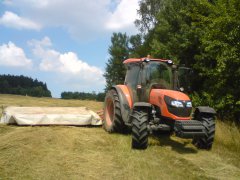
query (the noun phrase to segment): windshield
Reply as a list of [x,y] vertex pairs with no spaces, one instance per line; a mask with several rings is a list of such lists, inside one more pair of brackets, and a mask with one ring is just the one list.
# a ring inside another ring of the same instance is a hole
[[172,89],[172,71],[170,67],[166,64],[161,62],[150,62],[148,66],[148,80],[151,87],[155,88],[168,89]]

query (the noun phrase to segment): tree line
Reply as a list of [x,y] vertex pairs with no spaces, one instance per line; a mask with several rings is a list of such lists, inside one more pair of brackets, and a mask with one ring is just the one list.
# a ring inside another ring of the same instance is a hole
[[72,99],[87,100],[91,100],[102,101],[100,102],[104,101],[105,95],[105,93],[98,93],[94,92],[90,93],[82,92],[62,92],[61,94],[61,98],[64,99]]
[[136,19],[135,23],[140,33],[129,37],[126,33],[113,33],[109,50],[110,57],[107,63],[105,75],[106,81],[106,91],[114,84],[121,84],[124,82],[125,70],[122,61],[130,57],[137,57],[135,58],[146,57],[148,53],[155,58],[159,58],[172,59],[175,63],[184,65],[193,69],[192,80],[192,91],[190,95],[195,106],[202,105],[208,105],[216,109],[220,119],[233,119],[239,116],[240,108],[240,20],[240,0],[140,0],[138,14],[140,18]]
[[48,89],[46,83],[36,80],[38,79],[33,80],[32,78],[23,76],[7,75],[0,75],[0,93],[3,94],[7,94],[26,95],[36,97],[51,97],[51,93]]

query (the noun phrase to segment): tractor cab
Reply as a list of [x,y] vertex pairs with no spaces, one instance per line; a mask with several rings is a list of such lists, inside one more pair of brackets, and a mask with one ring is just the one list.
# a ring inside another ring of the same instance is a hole
[[169,90],[184,91],[190,89],[190,84],[188,78],[188,72],[190,72],[190,68],[182,67],[177,67],[171,60],[159,59],[151,59],[143,58],[141,59],[128,59],[124,61],[127,71],[124,84],[128,87],[134,102],[138,102],[142,101],[147,102],[149,99],[150,91],[153,89],[164,89]]

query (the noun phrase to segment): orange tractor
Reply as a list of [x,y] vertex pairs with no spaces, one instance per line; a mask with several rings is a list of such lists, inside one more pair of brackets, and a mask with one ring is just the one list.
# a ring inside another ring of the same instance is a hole
[[111,88],[106,95],[104,105],[104,114],[103,127],[108,132],[122,132],[126,129],[131,129],[132,135],[132,148],[137,149],[146,149],[148,145],[148,136],[151,134],[160,134],[164,132],[175,133],[177,137],[185,138],[189,138],[193,139],[193,143],[197,148],[204,149],[211,149],[214,140],[215,128],[215,111],[212,107],[202,106],[196,107],[191,119],[192,109],[192,103],[188,95],[183,93],[184,89],[185,88],[180,85],[185,83],[189,75],[189,68],[183,67],[178,67],[170,60],[148,58],[134,59],[128,59],[124,61],[124,63],[127,69],[124,85],[116,85]]

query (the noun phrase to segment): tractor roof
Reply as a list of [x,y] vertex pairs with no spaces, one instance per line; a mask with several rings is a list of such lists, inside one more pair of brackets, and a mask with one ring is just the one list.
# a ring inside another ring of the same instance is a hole
[[170,60],[164,59],[154,59],[150,58],[150,59],[146,57],[142,58],[131,58],[124,60],[123,64],[124,62],[124,64],[133,63],[142,62],[147,60],[148,61],[158,61],[163,62],[167,62]]

